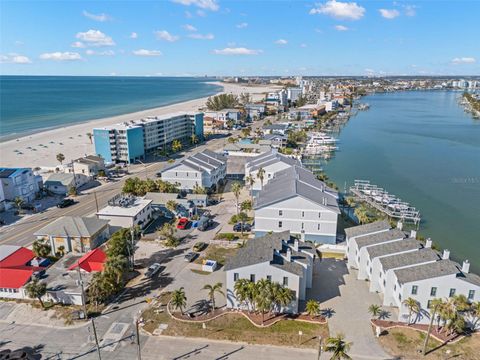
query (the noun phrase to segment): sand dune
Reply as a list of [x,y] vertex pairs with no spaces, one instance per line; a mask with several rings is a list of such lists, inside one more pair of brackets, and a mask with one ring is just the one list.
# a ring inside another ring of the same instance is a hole
[[[94,146],[85,134],[92,132],[93,127],[100,127],[149,116],[159,115],[181,111],[195,111],[204,106],[206,98],[201,98],[172,105],[126,114],[95,120],[89,121],[41,132],[0,143],[0,167],[55,167],[59,164],[55,157],[59,152],[64,155],[67,162],[84,155],[94,153]],[[244,86],[236,84],[215,83],[224,87],[223,92],[237,94],[249,92],[255,100],[262,98],[264,93],[269,91],[273,87],[259,86]]]

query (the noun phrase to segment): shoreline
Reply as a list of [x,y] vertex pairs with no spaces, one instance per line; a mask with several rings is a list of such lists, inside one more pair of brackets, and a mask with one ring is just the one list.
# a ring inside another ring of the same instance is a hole
[[[1,156],[0,167],[44,167],[53,168],[59,165],[55,155],[62,153],[65,157],[65,162],[69,162],[86,154],[94,154],[94,146],[87,137],[86,133],[91,133],[94,127],[102,127],[149,116],[153,116],[182,111],[195,111],[204,106],[208,96],[139,111],[102,118],[94,119],[58,127],[45,129],[37,132],[12,137],[6,140],[0,138],[0,152]],[[263,97],[263,93],[267,92],[274,86],[244,86],[240,84],[234,84],[218,82],[210,82],[214,85],[221,86],[222,90],[210,96],[214,96],[223,93],[231,93],[238,95],[243,92],[251,93],[253,101]]]

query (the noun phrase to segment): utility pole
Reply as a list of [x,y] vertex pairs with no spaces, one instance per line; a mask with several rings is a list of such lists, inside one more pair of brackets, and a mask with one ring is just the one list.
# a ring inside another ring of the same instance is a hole
[[86,297],[84,285],[81,274],[80,264],[78,260],[77,263],[77,267],[79,279],[79,283],[81,287],[82,295],[82,300],[84,315],[85,319],[88,320],[88,314],[86,304]]
[[[97,196],[96,191],[93,192],[94,195],[96,207],[96,210],[97,214],[99,212],[99,208]],[[98,215],[97,216],[98,218]]]
[[134,270],[134,264],[135,260],[134,256],[135,250],[135,238],[134,240],[135,233],[133,225],[130,231],[131,233],[132,253],[131,251],[132,270]]
[[95,325],[94,318],[91,318],[91,321],[93,329],[94,336],[97,350],[97,355],[98,353],[99,360],[102,360],[100,350],[97,334]]
[[319,340],[318,355],[317,360],[320,360],[321,356],[322,348],[322,338],[323,337],[319,336]]
[[139,321],[138,317],[135,321],[136,333],[137,351],[137,360],[141,360],[141,349],[140,340],[139,325]]

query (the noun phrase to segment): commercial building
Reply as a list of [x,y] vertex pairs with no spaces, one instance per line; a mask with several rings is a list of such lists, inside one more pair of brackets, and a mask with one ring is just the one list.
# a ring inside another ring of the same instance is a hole
[[450,260],[450,252],[445,249],[442,255],[432,249],[432,241],[428,238],[424,245],[416,240],[415,230],[408,234],[398,229],[391,229],[387,221],[378,221],[373,223],[349,228],[345,230],[347,237],[347,245],[348,267],[358,270],[357,277],[361,280],[366,280],[370,282],[369,289],[373,292],[377,292],[381,295],[384,306],[396,306],[399,310],[398,321],[405,322],[409,321],[410,311],[404,303],[407,298],[412,298],[417,302],[419,310],[410,321],[427,324],[430,319],[431,300],[439,298],[443,299],[458,295],[464,295],[469,302],[480,301],[480,276],[470,272],[470,265],[467,259],[462,265]]
[[306,240],[324,244],[336,244],[337,220],[340,213],[337,200],[338,196],[336,192],[329,188],[309,171],[299,166],[292,166],[277,173],[263,188],[256,197],[254,202],[255,216],[255,236],[260,236],[271,231],[278,232],[289,230],[292,234],[304,236]]
[[[8,201],[14,201],[17,197],[22,199],[25,202],[32,202],[35,198],[39,190],[39,182],[41,182],[41,178],[34,175],[32,169],[28,168],[0,168],[0,194],[4,194],[0,198],[0,202],[3,198],[3,202]],[[0,203],[2,210],[6,205]]]
[[190,141],[193,134],[200,140],[204,138],[203,127],[203,113],[191,113],[179,112],[153,117],[149,117],[139,120],[134,120],[120,124],[102,128],[97,128],[93,129],[96,154],[100,155],[107,163],[133,163],[137,160],[145,158],[146,154],[169,148],[174,140],[185,141]]
[[108,205],[97,212],[98,219],[108,220],[111,227],[131,228],[136,226],[140,226],[140,228],[144,228],[153,218],[153,211],[151,206],[152,200],[144,199],[129,195],[119,194],[108,201]]
[[71,252],[75,254],[84,254],[96,248],[105,242],[109,238],[110,234],[109,222],[95,217],[83,217],[63,216],[53,221],[33,234],[40,240],[47,240],[52,249],[52,254],[58,252],[61,245],[65,252]]
[[244,247],[239,249],[235,256],[228,259],[225,266],[227,307],[237,309],[246,307],[236,299],[234,287],[236,280],[247,279],[252,282],[256,282],[261,279],[266,279],[289,288],[294,294],[292,302],[280,310],[297,314],[299,301],[306,299],[306,289],[312,287],[313,267],[316,250],[313,244],[291,237],[289,230],[276,233],[269,234],[249,240]]
[[175,163],[164,168],[160,173],[162,180],[174,184],[178,184],[181,189],[188,190],[193,190],[197,185],[206,189],[214,189],[226,176],[227,161],[226,157],[207,149],[201,152],[182,159]]

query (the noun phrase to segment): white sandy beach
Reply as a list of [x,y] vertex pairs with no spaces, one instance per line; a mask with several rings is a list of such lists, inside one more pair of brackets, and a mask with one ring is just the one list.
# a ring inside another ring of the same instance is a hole
[[[67,163],[86,154],[94,154],[94,147],[86,135],[95,127],[101,127],[136,119],[181,111],[195,111],[204,106],[207,98],[197,99],[175,104],[127,114],[89,121],[41,132],[0,143],[0,167],[54,167],[59,165],[56,156],[59,152],[64,154]],[[275,87],[259,86],[248,86],[237,84],[230,84],[217,82],[216,84],[224,87],[223,93],[237,94],[249,92],[254,100],[262,99],[264,93],[273,89]],[[18,154],[15,150],[19,151],[23,154]]]

